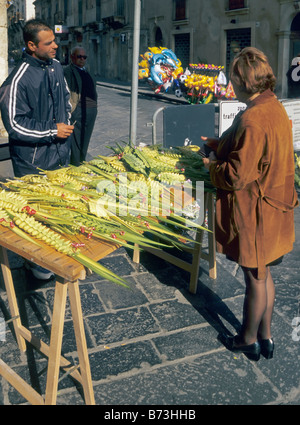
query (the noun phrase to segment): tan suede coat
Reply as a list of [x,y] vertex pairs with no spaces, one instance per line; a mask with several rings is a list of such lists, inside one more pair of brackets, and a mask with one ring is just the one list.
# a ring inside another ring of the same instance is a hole
[[221,137],[217,151],[218,160],[210,165],[210,173],[212,182],[217,188],[216,213],[216,235],[218,251],[227,255],[241,265],[250,268],[258,268],[258,278],[262,280],[265,276],[265,266],[292,250],[294,239],[294,208],[298,203],[297,196],[294,185],[294,158],[291,125],[285,110],[272,91],[267,90],[255,99],[248,105],[247,109],[236,116],[232,125]]

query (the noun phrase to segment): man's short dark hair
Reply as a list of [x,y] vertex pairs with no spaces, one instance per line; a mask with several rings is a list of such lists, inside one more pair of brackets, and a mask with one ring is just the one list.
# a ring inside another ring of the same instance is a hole
[[38,45],[39,40],[38,33],[41,31],[52,31],[52,28],[44,21],[40,19],[32,19],[28,21],[24,24],[23,31],[23,38],[26,45],[27,46],[28,41],[32,41],[35,45]]

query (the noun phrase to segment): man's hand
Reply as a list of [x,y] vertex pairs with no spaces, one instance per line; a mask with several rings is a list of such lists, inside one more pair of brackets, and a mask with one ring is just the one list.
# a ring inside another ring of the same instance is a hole
[[63,123],[57,123],[57,137],[59,138],[63,138],[63,139],[67,138],[73,133],[74,127],[73,125],[67,125]]

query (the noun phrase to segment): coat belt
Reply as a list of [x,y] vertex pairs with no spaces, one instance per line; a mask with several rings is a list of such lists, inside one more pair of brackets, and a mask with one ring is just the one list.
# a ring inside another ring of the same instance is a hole
[[266,279],[266,265],[265,256],[264,237],[263,220],[262,201],[267,202],[271,206],[283,212],[287,212],[292,210],[299,205],[299,203],[296,194],[295,187],[293,194],[293,199],[291,204],[276,199],[269,196],[264,193],[263,189],[258,181],[256,180],[257,185],[259,190],[257,206],[257,216],[256,239],[256,250],[258,270],[258,279]]

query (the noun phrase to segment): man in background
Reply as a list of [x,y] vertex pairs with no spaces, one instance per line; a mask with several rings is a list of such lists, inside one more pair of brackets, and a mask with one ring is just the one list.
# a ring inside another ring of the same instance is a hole
[[71,92],[72,114],[72,121],[74,124],[74,131],[71,137],[71,164],[77,166],[85,160],[89,144],[97,114],[97,94],[95,80],[85,68],[87,57],[84,47],[77,46],[72,49],[71,56],[71,64],[64,68],[65,77]]

